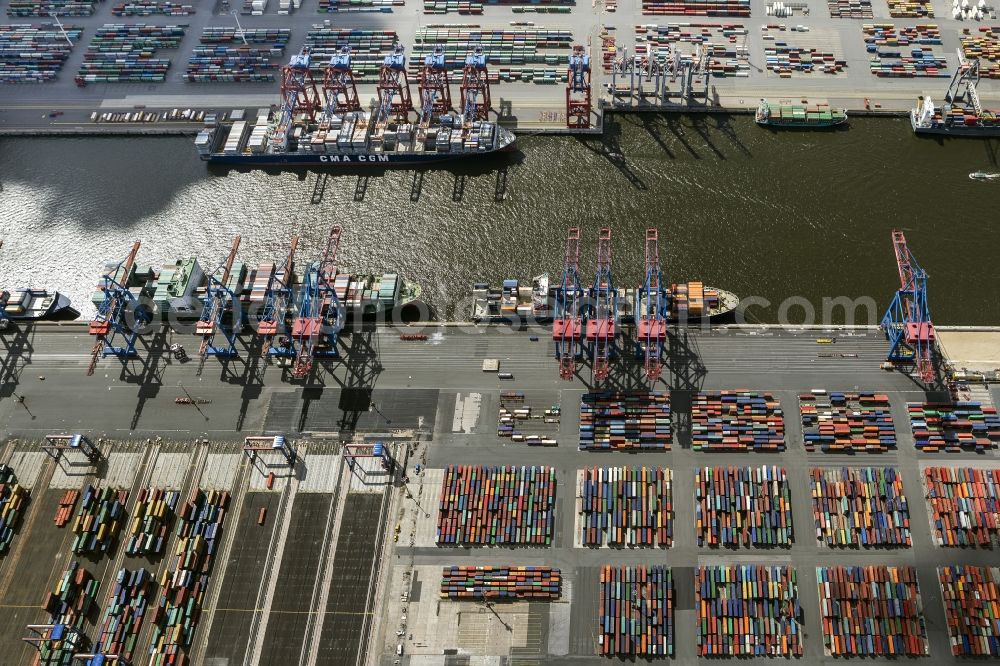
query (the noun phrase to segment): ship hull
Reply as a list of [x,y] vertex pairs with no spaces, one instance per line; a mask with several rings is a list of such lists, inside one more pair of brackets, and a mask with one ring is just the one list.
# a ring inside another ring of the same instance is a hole
[[496,155],[513,150],[513,144],[502,149],[464,153],[396,153],[350,154],[287,153],[281,154],[241,154],[231,155],[215,153],[201,158],[211,164],[264,167],[268,166],[339,167],[411,168]]
[[847,117],[839,120],[827,122],[815,122],[811,123],[807,122],[800,123],[792,122],[776,122],[772,120],[756,120],[757,124],[764,127],[779,129],[807,130],[820,129],[829,129],[837,127],[846,123]]
[[[67,321],[79,317],[79,312],[72,307],[70,299],[59,292],[48,292],[44,290],[30,290],[31,296],[30,303],[22,313],[7,311],[5,317],[14,322],[47,321]],[[50,298],[49,305],[43,307],[38,303],[46,300]]]
[[911,126],[914,132],[919,135],[936,135],[975,138],[994,137],[1000,137],[1000,126],[982,126],[948,125],[922,126],[917,124],[917,115],[916,110],[911,110],[910,116]]

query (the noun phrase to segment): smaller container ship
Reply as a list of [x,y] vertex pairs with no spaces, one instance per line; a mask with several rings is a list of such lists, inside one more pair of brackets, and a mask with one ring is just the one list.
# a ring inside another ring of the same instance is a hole
[[[530,285],[523,285],[516,279],[505,279],[498,290],[482,281],[473,285],[472,320],[478,322],[505,322],[531,320],[548,323],[553,318],[555,305],[555,288],[551,286],[548,273],[532,278]],[[671,321],[718,321],[731,314],[741,301],[734,293],[718,288],[705,286],[699,281],[672,284],[668,292]],[[634,321],[636,311],[641,311],[641,303],[637,302],[639,290],[628,288],[619,289],[619,319],[626,323]],[[588,300],[585,296],[581,301],[581,306],[586,307]]]
[[829,104],[821,103],[810,105],[798,104],[771,104],[765,99],[761,99],[755,114],[755,122],[762,126],[779,128],[800,129],[823,129],[838,126],[847,122],[847,112],[842,109],[832,108]]
[[958,49],[959,67],[955,73],[944,96],[944,103],[938,106],[929,95],[922,96],[918,99],[916,108],[911,109],[910,118],[912,129],[917,135],[942,135],[962,137],[1000,137],[1000,110],[988,110],[983,107],[976,89],[980,79],[979,60],[966,60],[961,49]]
[[22,288],[9,291],[0,291],[0,309],[2,313],[0,320],[21,321],[62,320],[71,320],[79,316],[79,312],[72,308],[70,299],[57,291],[49,291],[45,289]]

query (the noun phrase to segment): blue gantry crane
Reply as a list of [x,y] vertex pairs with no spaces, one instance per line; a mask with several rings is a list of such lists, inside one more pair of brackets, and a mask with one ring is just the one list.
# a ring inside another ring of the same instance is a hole
[[337,271],[336,262],[342,231],[340,225],[335,225],[331,230],[322,256],[319,261],[312,263],[306,270],[302,287],[299,292],[296,314],[292,323],[291,341],[295,348],[295,362],[292,374],[297,378],[303,378],[309,375],[316,357],[334,357],[338,355],[337,341],[346,317],[345,308],[338,298],[334,286]]
[[586,339],[591,346],[593,363],[592,370],[592,380],[595,385],[606,379],[610,372],[610,361],[615,352],[615,342],[618,317],[618,293],[614,286],[612,269],[611,230],[608,226],[599,229],[596,275],[589,294],[593,305],[593,313],[586,323]]
[[936,342],[936,336],[927,297],[927,275],[917,262],[908,248],[903,231],[893,230],[892,237],[900,281],[900,287],[896,292],[881,322],[881,326],[890,344],[887,359],[893,362],[913,362],[922,381],[929,384],[934,378],[933,355]]
[[[242,283],[242,275],[233,277],[232,270],[236,255],[242,239],[238,234],[233,241],[231,250],[223,265],[213,273],[209,274],[202,312],[195,328],[195,334],[202,336],[200,355],[203,360],[208,356],[233,357],[237,355],[236,339],[244,323],[244,317],[239,299],[233,291],[233,287]],[[221,332],[226,341],[226,345],[215,345],[215,335]]]
[[[261,354],[266,357],[288,357],[294,355],[294,350],[284,334],[286,319],[292,299],[292,287],[294,280],[294,260],[299,238],[295,235],[291,241],[289,253],[284,262],[269,274],[259,315],[257,333],[261,340]],[[278,336],[278,344],[274,343],[274,338]]]
[[147,307],[139,303],[138,298],[129,290],[128,285],[135,269],[135,261],[141,242],[137,240],[128,255],[112,270],[108,270],[103,276],[99,287],[103,293],[103,300],[98,307],[97,315],[89,324],[89,334],[95,336],[95,343],[92,350],[92,356],[87,372],[88,376],[93,374],[99,359],[112,355],[124,360],[136,356],[135,343],[141,328],[151,320],[151,315]]
[[664,284],[658,246],[658,229],[651,228],[646,230],[645,249],[645,276],[643,285],[638,289],[637,325],[637,356],[644,359],[645,374],[649,381],[654,382],[659,379],[662,368],[662,359],[667,329],[667,321],[669,313],[669,294]]
[[562,280],[559,286],[555,288],[555,308],[553,322],[553,339],[555,343],[555,355],[559,363],[560,375],[562,379],[569,380],[573,378],[581,351],[580,346],[583,330],[583,317],[581,311],[581,301],[583,293],[579,280],[579,253],[580,231],[579,227],[573,227],[568,230],[564,261]]

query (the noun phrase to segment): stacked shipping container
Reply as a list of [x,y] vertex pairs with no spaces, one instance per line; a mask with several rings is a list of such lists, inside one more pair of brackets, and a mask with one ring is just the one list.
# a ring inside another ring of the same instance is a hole
[[704,391],[695,393],[692,400],[692,448],[697,451],[780,451],[785,449],[783,412],[778,401],[769,393],[757,393],[744,390],[726,390],[722,391]]
[[1000,656],[1000,567],[947,566],[938,568],[953,656]]
[[75,79],[77,85],[84,86],[89,83],[148,82],[163,82],[170,65],[170,59],[154,57],[157,50],[178,48],[184,35],[185,25],[159,26],[142,24],[126,25],[106,24],[97,30],[84,56],[84,60]]
[[[553,405],[538,412],[534,410],[533,406],[525,401],[525,394],[521,391],[503,391],[500,396],[497,433],[501,437],[509,437],[514,441],[523,442],[530,446],[557,446],[557,440],[551,435],[558,430],[561,414],[559,405]],[[534,432],[537,430],[550,430],[553,432]],[[532,432],[528,432],[529,426]]]
[[598,641],[598,650],[601,655],[619,655],[628,657],[674,656],[673,630],[674,593],[672,571],[669,567],[657,566],[621,567],[605,566],[601,568],[600,585],[600,619]]
[[929,0],[888,0],[889,13],[892,18],[934,18],[934,10],[933,6]]
[[874,18],[873,8],[870,0],[827,0],[828,9],[831,17],[836,18],[870,19]]
[[80,491],[76,490],[66,490],[60,498],[54,518],[55,527],[64,527],[69,521],[72,516],[77,502],[80,496]]
[[927,500],[932,513],[932,525],[935,541],[940,546],[981,547],[991,548],[996,544],[1000,544],[1000,469],[990,469],[929,467],[924,470],[924,479]]
[[970,59],[978,59],[982,78],[1000,78],[1000,26],[978,26],[978,36],[969,28],[963,28],[961,38],[962,49],[966,57]]
[[61,624],[81,630],[88,614],[95,605],[100,583],[78,561],[73,561],[57,581],[54,590],[46,595],[41,608],[49,614],[49,623],[54,624]]
[[735,565],[731,566],[697,566],[695,573],[696,605],[699,611],[698,656],[802,656],[801,608],[799,603],[795,568],[787,566]]
[[351,47],[352,69],[356,83],[371,83],[376,81],[384,56],[390,53],[398,38],[396,31],[355,28],[315,27],[307,33],[305,45],[309,48],[312,56],[313,75],[322,80],[324,70],[333,55],[337,54],[345,45]]
[[466,56],[474,46],[482,45],[490,70],[490,82],[515,81],[551,84],[566,81],[566,67],[573,39],[570,30],[548,29],[540,26],[520,27],[513,29],[494,29],[457,25],[449,27],[441,26],[417,28],[413,52],[408,64],[411,80],[417,78],[425,56],[431,54],[437,45],[444,45],[446,68],[461,73]]
[[126,552],[130,557],[160,555],[165,547],[170,527],[174,519],[174,510],[180,494],[178,491],[155,488],[143,488],[139,492],[131,521],[127,543]]
[[182,666],[188,662],[185,650],[190,648],[203,604],[229,499],[229,492],[209,491],[198,489],[191,501],[186,502],[180,510],[177,534],[179,538],[174,556],[161,581],[163,592],[155,612],[149,666]]
[[896,438],[888,395],[866,392],[860,393],[828,392],[824,390],[815,390],[810,393],[799,395],[805,449],[812,452],[817,446],[824,452],[885,452],[896,447]]
[[696,511],[695,516],[698,546],[751,547],[790,546],[793,539],[790,493],[784,468],[773,466],[739,468],[733,467],[704,467],[696,471],[695,482]]
[[561,592],[561,569],[544,566],[461,566],[451,565],[443,568],[440,590],[440,598],[479,600],[485,599],[498,600],[525,600],[530,601],[559,599]]
[[699,16],[726,16],[751,17],[750,0],[642,0],[642,13],[649,15],[676,15]]
[[968,401],[960,401],[952,403],[906,403],[916,447],[922,451],[937,452],[945,451],[956,452],[966,448],[982,451],[994,448],[1000,443],[1000,418],[995,407],[985,406],[978,402]]
[[246,81],[266,82],[275,81],[275,73],[282,64],[285,47],[292,32],[287,28],[267,28],[238,31],[234,28],[217,26],[204,28],[198,45],[193,49],[184,78],[188,82],[242,82]]
[[550,467],[449,465],[443,482],[440,496],[436,541],[438,545],[550,545],[554,528],[555,488],[555,469]]
[[580,450],[625,450],[642,449],[669,450],[671,446],[671,418],[669,395],[663,392],[603,392],[583,394],[580,417]]
[[600,546],[606,543],[613,546],[654,546],[669,547],[672,543],[674,514],[672,500],[672,471],[667,468],[627,467],[615,468],[595,468],[582,469],[580,479],[581,483],[577,498],[577,512],[580,517],[580,544],[587,546]]
[[170,2],[160,2],[153,0],[138,0],[129,2],[120,2],[113,6],[112,13],[117,16],[144,16],[159,15],[182,16],[190,15],[195,13],[194,6]]
[[908,504],[902,488],[902,478],[894,468],[844,468],[826,469],[812,468],[811,473],[812,497],[817,539],[830,547],[841,546],[880,546],[909,547],[911,543]]
[[6,13],[11,17],[44,17],[48,18],[53,16],[70,17],[76,17],[91,16],[94,12],[95,2],[89,0],[11,0]]
[[[943,55],[935,52],[933,46],[942,44],[940,32],[935,24],[928,24],[897,28],[892,24],[864,24],[863,33],[867,51],[870,55],[870,67],[872,74],[881,77],[950,77],[949,73],[945,71],[947,63]],[[908,54],[903,52],[899,47],[910,47]]]
[[94,645],[94,653],[116,654],[131,661],[142,624],[146,614],[154,587],[152,574],[143,568],[133,571],[123,568],[116,575],[116,581],[101,623],[97,640]]
[[113,545],[126,519],[125,507],[129,494],[129,490],[107,487],[98,489],[88,483],[83,492],[80,505],[73,522],[73,531],[76,535],[73,544],[73,552],[77,554],[86,553],[96,554],[107,552]]
[[72,48],[67,39],[74,43],[79,41],[82,31],[81,26],[63,25],[65,32],[53,24],[32,25],[27,24],[0,25],[0,82],[40,82],[53,80],[57,75],[70,55]]
[[[750,68],[744,41],[749,31],[741,24],[699,23],[671,23],[662,25],[648,24],[635,26],[636,55],[641,56],[647,55],[660,58],[671,63],[674,51],[681,52],[681,62],[695,65],[696,45],[700,44],[710,72],[717,77],[747,76]],[[717,289],[702,288],[702,307],[691,312],[687,285],[676,285],[678,298],[673,305],[671,315],[693,317],[695,312],[703,313],[720,306],[720,295]],[[679,48],[685,44],[689,46],[685,49]]]
[[827,654],[838,656],[927,656],[929,649],[916,570],[912,566],[898,567],[875,566],[857,567],[834,566],[829,568],[817,567],[817,575],[825,650]]
[[5,464],[0,464],[0,555],[6,553],[9,548],[16,530],[20,523],[30,498],[30,491],[19,484],[13,469]]

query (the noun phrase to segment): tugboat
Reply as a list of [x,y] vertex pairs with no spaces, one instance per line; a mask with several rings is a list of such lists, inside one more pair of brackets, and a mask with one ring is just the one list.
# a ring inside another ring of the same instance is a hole
[[973,180],[983,181],[987,181],[991,180],[1000,179],[1000,173],[988,173],[980,171],[976,171],[969,174],[969,178]]
[[805,105],[781,104],[769,104],[766,99],[761,99],[755,114],[755,122],[762,126],[781,128],[806,129],[822,129],[834,127],[848,122],[846,110],[833,108],[826,104]]

